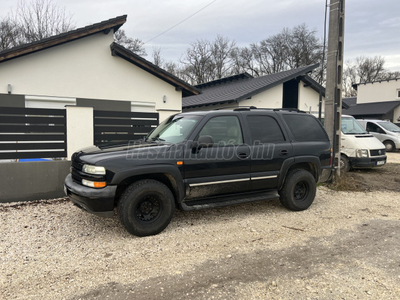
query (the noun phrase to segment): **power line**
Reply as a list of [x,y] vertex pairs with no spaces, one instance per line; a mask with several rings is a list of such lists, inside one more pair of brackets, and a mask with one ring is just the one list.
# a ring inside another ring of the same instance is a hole
[[218,0],[214,0],[208,4],[188,17],[183,20],[175,25],[166,30],[154,37],[144,43],[145,44],[146,44],[151,41],[166,33],[176,27],[183,23],[192,17],[208,7],[209,6],[213,4],[213,3],[217,1]]

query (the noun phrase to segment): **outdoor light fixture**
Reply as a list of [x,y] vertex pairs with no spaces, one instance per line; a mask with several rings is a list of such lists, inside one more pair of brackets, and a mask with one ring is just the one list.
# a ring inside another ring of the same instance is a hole
[[8,94],[11,94],[12,90],[12,88],[11,84],[8,84]]
[[166,103],[167,101],[167,97],[165,94],[163,97],[163,103]]

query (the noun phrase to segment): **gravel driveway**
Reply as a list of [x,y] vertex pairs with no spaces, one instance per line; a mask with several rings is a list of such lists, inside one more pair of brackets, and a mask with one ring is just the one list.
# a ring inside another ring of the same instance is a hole
[[117,218],[105,219],[84,213],[65,200],[44,201],[26,204],[22,203],[0,204],[1,235],[0,240],[0,299],[212,299],[400,299],[400,193],[385,191],[361,192],[336,192],[320,186],[314,204],[305,212],[292,212],[285,209],[275,200],[193,212],[176,212],[172,221],[165,231],[156,236],[140,238],[129,235],[118,222]]

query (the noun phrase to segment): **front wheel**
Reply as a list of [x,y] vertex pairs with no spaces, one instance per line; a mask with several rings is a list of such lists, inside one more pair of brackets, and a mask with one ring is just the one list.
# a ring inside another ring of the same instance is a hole
[[316,183],[315,179],[311,173],[305,170],[301,169],[296,169],[289,172],[286,179],[282,189],[280,192],[280,201],[283,206],[291,210],[295,211],[299,211],[307,209],[313,202],[316,194]]
[[393,142],[389,141],[385,141],[384,144],[387,152],[391,152],[395,150],[395,146]]
[[118,207],[118,214],[120,221],[129,233],[138,236],[146,236],[158,234],[166,228],[171,221],[175,208],[174,198],[169,188],[161,182],[154,180],[141,180],[129,186],[122,195]]
[[351,168],[351,165],[349,159],[344,155],[342,155],[341,154],[339,163],[340,171],[344,173],[349,172]]

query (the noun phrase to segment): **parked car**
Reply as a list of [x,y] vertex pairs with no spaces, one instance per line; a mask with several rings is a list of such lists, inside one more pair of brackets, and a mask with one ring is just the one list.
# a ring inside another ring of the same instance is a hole
[[363,127],[366,130],[373,135],[384,144],[388,152],[393,151],[400,149],[400,128],[394,124],[388,121],[380,120],[359,119],[358,121]]
[[162,123],[141,142],[111,148],[95,146],[73,153],[71,173],[66,178],[64,184],[65,192],[74,204],[88,212],[103,216],[113,216],[115,206],[121,222],[130,233],[139,236],[154,235],[164,230],[171,220],[176,206],[185,211],[270,199],[279,197],[282,205],[291,210],[298,211],[306,209],[312,204],[316,193],[316,184],[322,177],[323,171],[329,173],[332,169],[332,151],[329,139],[324,129],[316,118],[303,112],[295,111],[240,108],[233,110],[224,110],[183,113],[172,116]]

